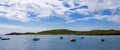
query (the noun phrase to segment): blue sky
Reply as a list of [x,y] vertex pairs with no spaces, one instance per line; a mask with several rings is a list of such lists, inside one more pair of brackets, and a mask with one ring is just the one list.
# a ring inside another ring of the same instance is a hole
[[98,29],[120,29],[120,0],[92,0],[94,1],[88,0],[0,0],[0,34],[3,34],[11,32],[36,32],[45,30],[56,29],[65,29],[78,30],[82,31]]

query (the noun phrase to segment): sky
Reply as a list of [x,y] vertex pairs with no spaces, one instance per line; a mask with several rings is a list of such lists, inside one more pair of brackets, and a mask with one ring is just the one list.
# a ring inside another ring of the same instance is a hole
[[85,31],[99,29],[117,29],[117,30],[120,29],[120,0],[0,0],[0,34],[4,34],[12,32],[37,32],[46,30],[57,29],[68,29],[72,30]]

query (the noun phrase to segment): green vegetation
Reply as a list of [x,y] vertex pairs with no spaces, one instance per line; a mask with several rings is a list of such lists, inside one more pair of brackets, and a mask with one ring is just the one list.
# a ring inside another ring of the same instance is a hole
[[120,35],[120,30],[111,30],[113,29],[109,30],[98,30],[84,31],[76,31],[64,29],[53,29],[55,30],[51,30],[39,32],[35,33],[33,32],[19,33],[15,32],[6,34],[7,35]]

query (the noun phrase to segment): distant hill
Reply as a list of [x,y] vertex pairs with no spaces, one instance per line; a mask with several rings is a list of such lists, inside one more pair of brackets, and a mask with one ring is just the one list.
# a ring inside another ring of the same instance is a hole
[[120,30],[98,30],[84,31],[77,31],[73,30],[61,29],[53,29],[55,30],[51,30],[39,32],[35,33],[33,32],[19,33],[15,32],[6,34],[7,35],[120,35]]

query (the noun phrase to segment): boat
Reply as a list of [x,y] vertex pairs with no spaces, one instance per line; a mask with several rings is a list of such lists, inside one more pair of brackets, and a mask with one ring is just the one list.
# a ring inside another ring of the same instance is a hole
[[102,39],[101,38],[101,42],[104,42],[106,40]]
[[33,38],[33,41],[39,41],[41,39],[39,38]]
[[0,40],[10,40],[10,38],[4,38],[0,37]]
[[84,39],[84,37],[81,37],[81,39]]
[[75,39],[71,39],[71,42],[75,42],[77,40]]
[[62,35],[60,38],[61,39],[63,39]]

